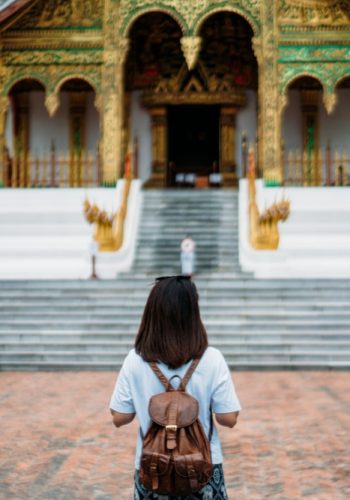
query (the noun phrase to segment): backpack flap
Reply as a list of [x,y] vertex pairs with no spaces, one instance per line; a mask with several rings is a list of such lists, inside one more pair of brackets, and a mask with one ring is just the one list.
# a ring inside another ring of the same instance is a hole
[[177,429],[180,428],[190,426],[197,420],[199,409],[198,401],[190,395],[181,391],[171,391],[152,396],[149,405],[149,413],[152,420],[159,425],[165,427],[167,439],[167,449],[171,450],[175,449],[177,445],[176,441]]
[[159,425],[164,426],[172,424],[178,427],[185,427],[193,424],[198,417],[199,409],[198,401],[190,395],[181,391],[172,391],[155,395],[150,398],[149,407],[149,414],[152,420]]

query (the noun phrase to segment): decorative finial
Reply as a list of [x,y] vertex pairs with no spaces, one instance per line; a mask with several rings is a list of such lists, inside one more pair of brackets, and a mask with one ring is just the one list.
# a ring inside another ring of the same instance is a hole
[[183,53],[189,70],[192,70],[196,64],[200,50],[202,42],[202,38],[197,36],[183,36],[180,41]]
[[45,100],[45,105],[50,117],[54,116],[60,104],[60,102],[59,97],[57,93],[48,94]]
[[337,93],[325,92],[323,97],[323,101],[327,112],[329,114],[331,114],[333,111],[337,102]]

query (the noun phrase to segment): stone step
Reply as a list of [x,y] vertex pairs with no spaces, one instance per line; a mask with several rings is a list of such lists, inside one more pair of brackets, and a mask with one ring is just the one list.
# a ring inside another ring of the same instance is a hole
[[[285,291],[279,294],[273,291],[269,293],[268,291],[262,293],[246,291],[245,293],[222,293],[218,295],[201,290],[200,293],[200,299],[201,303],[206,303],[211,302],[215,304],[222,302],[230,304],[238,303],[243,305],[256,302],[273,305],[275,304],[298,303],[302,300],[305,305],[313,306],[318,304],[327,302],[333,306],[339,303],[348,304],[350,294],[345,291],[339,294],[338,298],[331,294],[325,292],[319,295],[319,301],[315,300],[314,294],[310,293],[299,294]],[[87,291],[83,294],[72,291],[66,290],[62,292],[49,290],[45,293],[30,291],[30,296],[20,291],[16,292],[3,293],[0,297],[0,303],[10,304],[14,301],[24,302],[28,301],[39,303],[43,302],[48,303],[58,303],[72,299],[84,301],[88,304],[98,304],[105,301],[110,302],[123,300],[127,293],[128,299],[134,299],[145,303],[152,283],[150,278],[150,285],[148,290],[119,290],[112,293],[106,291],[97,293]]]
[[[43,313],[64,312],[68,314],[83,314],[84,311],[110,314],[125,313],[127,307],[128,314],[139,314],[143,309],[145,304],[145,300],[126,300],[122,297],[109,301],[101,299],[91,301],[81,300],[67,300],[66,298],[56,299],[53,305],[51,300],[33,301],[30,297],[22,301],[15,302],[10,299],[0,300],[0,311],[5,314],[24,313]],[[319,312],[336,314],[337,316],[350,315],[350,301],[337,303],[321,302],[313,303],[282,301],[276,304],[274,301],[270,302],[251,302],[243,300],[232,301],[223,299],[222,301],[200,301],[201,315],[210,313],[219,315],[250,314],[271,314],[270,310],[273,309],[272,314],[305,313],[310,311],[312,315]]]
[[[258,280],[248,277],[242,277],[238,280],[232,281],[231,274],[214,276],[206,274],[194,280],[199,289],[203,288],[203,291],[212,290],[216,293],[219,289],[242,291],[247,290],[252,291],[259,290],[263,291],[267,290],[298,291],[301,295],[305,291],[324,292],[328,292],[335,294],[340,290],[347,290],[350,294],[350,280],[344,279],[333,280],[307,279],[292,279],[288,280],[278,279],[268,280],[264,279]],[[30,281],[14,280],[10,281],[6,280],[1,280],[0,294],[11,290],[19,292],[30,290],[37,290],[46,292],[46,290],[64,290],[78,291],[82,293],[93,291],[101,292],[101,293],[125,289],[146,288],[149,284],[149,280],[145,273],[141,273],[136,276],[132,274],[125,275],[129,279],[102,280],[36,280]]]
[[[59,340],[45,340],[41,342],[39,347],[36,341],[32,340],[24,340],[20,343],[12,341],[5,341],[0,338],[0,354],[17,352],[28,353],[48,353],[77,351],[95,353],[109,351],[112,349],[121,351],[127,353],[132,347],[133,343],[130,339],[122,340],[105,340],[78,342],[69,340],[65,341]],[[310,353],[337,352],[341,353],[350,348],[350,339],[347,341],[321,341],[309,340],[311,341],[299,340],[298,342],[280,341],[282,342],[261,340],[256,341],[248,340],[243,344],[239,341],[235,340],[227,341],[223,341],[213,338],[211,344],[223,351],[248,352],[257,352],[261,351],[273,353],[277,351],[288,353],[299,352],[301,349],[304,352],[310,351]]]
[[[50,353],[45,351],[41,352],[37,350],[31,352],[17,351],[9,352],[5,354],[0,354],[0,362],[2,365],[11,361],[18,363],[53,363],[83,362],[88,363],[92,362],[99,363],[103,362],[113,364],[119,368],[128,351],[124,350],[110,349],[109,352],[101,351],[90,353],[79,350],[75,351],[57,351]],[[227,352],[223,349],[223,353],[227,358],[228,363],[239,365],[248,362],[272,362],[276,363],[276,356],[279,363],[308,362],[312,355],[312,363],[322,363],[322,365],[329,366],[334,362],[348,363],[349,358],[347,354],[332,350],[328,352],[300,350],[292,353],[279,350],[275,352],[260,350],[256,354],[245,350],[232,354],[232,351]]]
[[[219,329],[224,332],[229,332],[233,334],[241,332],[241,333],[256,329],[272,332],[277,330],[280,331],[290,332],[300,329],[314,331],[349,331],[349,321],[346,319],[338,319],[336,322],[327,318],[313,319],[282,319],[273,317],[269,319],[260,319],[248,318],[240,320],[207,319],[204,324],[208,330],[215,329]],[[129,319],[123,316],[116,321],[90,319],[80,320],[70,319],[66,320],[24,319],[3,320],[0,325],[0,333],[15,330],[18,328],[22,330],[32,330],[35,328],[39,331],[49,329],[57,332],[65,330],[73,330],[80,332],[96,330],[115,331],[116,333],[125,332],[137,332],[140,322],[140,318],[136,319],[133,318]]]
[[[157,251],[158,254],[163,255],[172,255],[180,253],[180,246],[181,240],[175,239],[171,242],[164,240],[164,244],[158,245],[156,241],[152,240],[148,242],[139,239],[137,250],[138,254],[137,258],[140,256],[144,256]],[[238,245],[232,242],[226,242],[219,245],[214,241],[212,241],[206,245],[199,241],[196,241],[196,254],[214,257],[219,254],[228,256],[232,258],[238,256]]]
[[[350,280],[344,279],[330,280],[320,279],[289,279],[291,280],[278,279],[268,280],[264,279],[258,280],[248,277],[243,277],[238,280],[232,281],[231,275],[214,276],[206,274],[194,280],[199,290],[204,286],[203,291],[212,290],[216,293],[222,289],[238,291],[272,290],[293,291],[295,294],[295,289],[302,295],[304,291],[325,292],[329,292],[334,295],[340,290],[347,290],[350,298]],[[120,290],[141,288],[146,289],[150,284],[149,279],[142,273],[136,276],[127,274],[127,279],[104,280],[102,281],[96,280],[32,280],[28,281],[18,280],[0,280],[0,294],[7,293],[12,290],[20,293],[27,290],[44,292],[49,291],[69,291],[76,292],[77,290],[82,293],[94,291],[101,293],[108,293]],[[314,300],[318,300],[317,295]]]
[[[225,343],[230,344],[236,342],[245,345],[246,342],[260,343],[265,342],[282,344],[287,343],[299,344],[305,341],[306,343],[314,342],[327,343],[338,342],[346,343],[350,341],[350,329],[343,331],[317,331],[319,332],[299,330],[291,332],[278,330],[274,331],[256,330],[249,330],[245,332],[240,331],[233,333],[229,331],[215,330],[208,330],[208,336],[211,343]],[[114,342],[116,338],[120,341],[124,341],[131,346],[134,342],[137,330],[128,333],[125,329],[118,332],[113,331],[99,330],[86,331],[68,330],[57,331],[47,330],[38,331],[37,329],[29,330],[18,329],[12,332],[8,331],[0,332],[0,342],[35,342],[41,344],[47,342],[75,342],[81,344],[88,342]]]
[[[350,280],[255,280],[250,274],[240,272],[238,261],[238,193],[231,190],[145,190],[135,261],[132,271],[118,276],[117,280],[101,281],[69,281],[59,280],[47,282],[3,281],[0,285],[0,360],[2,370],[118,369],[135,340],[148,294],[156,275],[179,273],[179,245],[185,234],[191,234],[197,243],[197,257],[196,282],[199,292],[202,316],[211,344],[221,349],[232,368],[350,368]],[[24,212],[17,219],[18,228],[30,221]],[[1,227],[5,234],[11,234],[11,225]],[[305,234],[310,233],[310,225],[305,217]],[[30,230],[24,229],[22,234],[30,236]],[[36,223],[31,226],[35,234]]]
[[[350,320],[350,309],[347,311],[334,312],[326,310],[309,311],[303,312],[295,310],[291,311],[279,310],[257,311],[253,312],[249,311],[239,311],[233,312],[229,310],[223,311],[219,314],[215,311],[209,311],[202,308],[202,318],[205,323],[225,321],[231,324],[236,324],[245,321],[253,321],[257,324],[260,320],[279,321],[285,321],[292,322],[293,320],[302,321],[314,320],[332,322],[337,325],[342,321]],[[45,310],[41,311],[23,310],[20,311],[20,321],[24,322],[36,320],[49,322],[54,321],[61,322],[63,313],[66,320],[69,319],[76,323],[91,320],[95,322],[113,322],[118,323],[121,315],[125,321],[139,321],[144,308],[141,307],[131,312],[121,308],[117,311],[113,310],[103,311],[98,310],[93,311],[89,310],[83,311],[55,310],[51,311]],[[2,321],[7,322],[18,321],[13,312],[2,312]]]
[[[220,259],[224,259],[231,263],[235,258],[238,252],[219,250],[215,251],[215,249],[207,251],[203,249],[199,249],[196,253],[195,259],[205,261],[220,261]],[[148,260],[154,256],[156,256],[164,261],[175,258],[180,258],[180,250],[172,250],[164,251],[160,249],[156,248],[147,248],[149,249],[142,250],[137,257],[136,261]]]
[[[13,361],[0,364],[0,370],[5,371],[81,371],[85,370],[90,371],[115,371],[120,369],[125,356],[119,356],[113,363],[102,361],[69,361],[69,360],[50,362],[41,361],[40,364],[36,361],[31,362]],[[290,361],[286,359],[280,360],[276,357],[272,359],[265,360],[260,358],[250,359],[247,361],[240,361],[232,360],[226,353],[226,359],[231,370],[250,370],[254,369],[265,370],[299,369],[304,370],[310,369],[315,370],[321,370],[327,368],[334,370],[344,370],[349,368],[349,362],[336,360],[328,361],[313,361],[309,359],[306,360],[294,359]]]

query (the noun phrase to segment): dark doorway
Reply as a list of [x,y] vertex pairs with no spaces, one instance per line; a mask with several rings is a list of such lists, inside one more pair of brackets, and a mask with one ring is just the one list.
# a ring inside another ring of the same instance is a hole
[[175,178],[177,173],[193,173],[199,176],[206,176],[213,172],[219,161],[219,121],[220,107],[212,105],[180,105],[178,106],[169,106],[168,111],[168,160],[169,166],[168,185],[175,185]]

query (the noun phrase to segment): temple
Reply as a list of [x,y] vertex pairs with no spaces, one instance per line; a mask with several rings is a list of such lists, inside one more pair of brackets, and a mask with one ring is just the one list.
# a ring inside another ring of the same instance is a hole
[[349,175],[350,97],[350,4],[340,0],[163,0],[15,0],[0,2],[1,57],[0,66],[0,182],[6,187],[84,187],[113,185],[122,176],[126,152],[131,146],[134,157],[134,177],[140,178],[146,187],[169,187],[187,184],[195,186],[219,185],[234,187],[246,173],[249,147],[255,147],[258,173],[270,185],[330,186],[347,184]]

